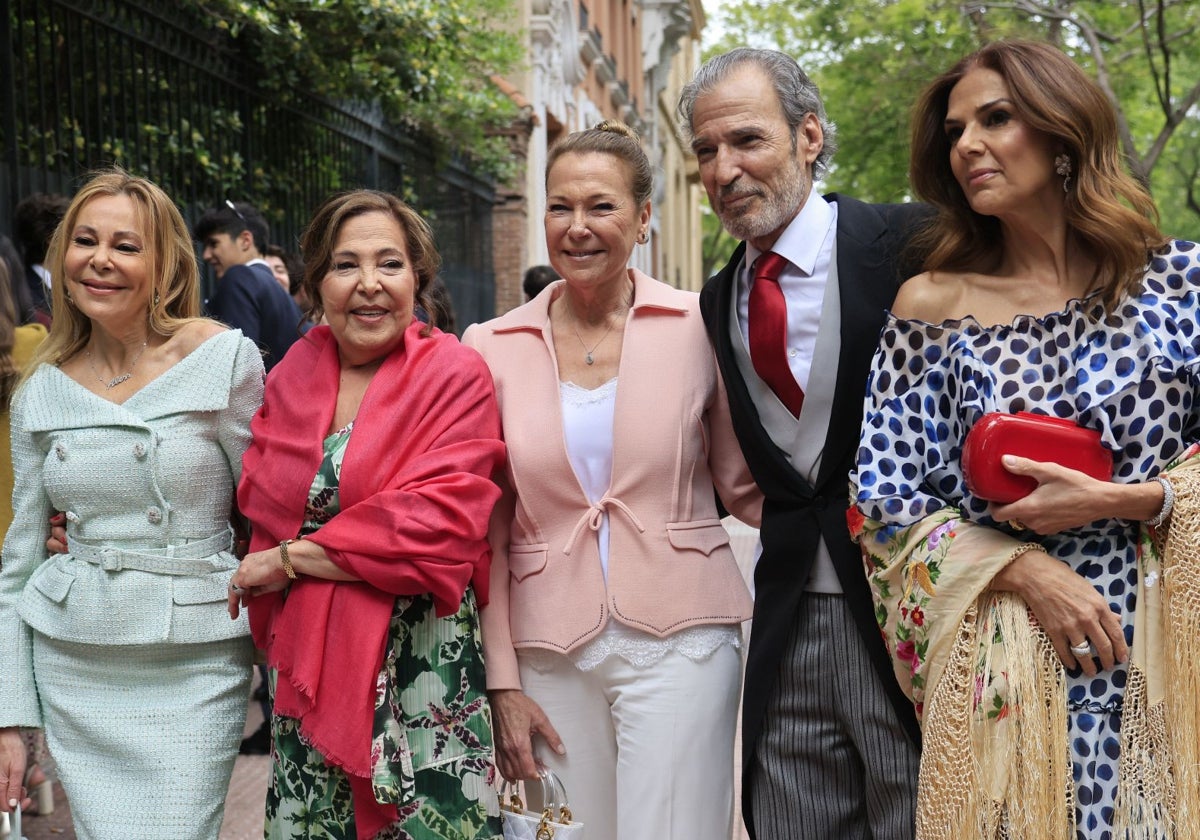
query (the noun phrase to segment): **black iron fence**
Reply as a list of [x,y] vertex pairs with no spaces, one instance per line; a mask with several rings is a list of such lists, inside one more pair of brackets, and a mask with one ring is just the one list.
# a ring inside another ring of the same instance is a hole
[[10,232],[13,206],[29,192],[73,192],[90,169],[114,162],[165,187],[189,222],[227,198],[255,204],[271,222],[271,240],[291,251],[312,210],[332,191],[366,186],[396,193],[419,209],[433,225],[444,264],[443,277],[451,292],[460,326],[495,314],[491,235],[492,186],[460,165],[437,162],[420,138],[386,123],[373,107],[330,103],[294,90],[273,99],[260,93],[254,82],[258,70],[214,21],[172,3],[130,0],[0,0],[0,232]]

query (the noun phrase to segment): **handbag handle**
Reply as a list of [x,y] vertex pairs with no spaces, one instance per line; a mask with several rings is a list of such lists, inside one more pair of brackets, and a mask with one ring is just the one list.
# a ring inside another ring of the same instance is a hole
[[[538,783],[541,789],[543,807],[535,835],[536,840],[551,840],[554,836],[554,824],[569,825],[573,822],[573,815],[568,803],[565,787],[557,775],[545,768],[539,768]],[[516,782],[503,779],[498,789],[498,797],[501,809],[507,809],[520,814],[526,808],[518,792],[518,787]]]
[[[519,814],[526,809],[519,793],[518,783],[501,777],[501,782],[498,788],[498,798],[502,809],[507,808]],[[508,798],[506,803],[506,792]]]
[[567,793],[561,780],[555,773],[543,767],[539,769],[538,777],[542,788],[544,810],[553,812],[556,807],[559,818],[557,821],[565,825],[572,822],[573,816],[569,804]]

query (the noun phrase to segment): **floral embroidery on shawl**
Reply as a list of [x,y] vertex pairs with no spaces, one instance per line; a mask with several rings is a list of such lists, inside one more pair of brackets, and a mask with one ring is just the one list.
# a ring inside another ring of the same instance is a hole
[[955,507],[945,507],[907,526],[888,525],[862,517],[858,535],[882,633],[891,655],[897,679],[914,704],[923,728],[925,746],[918,788],[918,837],[952,839],[962,837],[1068,840],[1073,833],[1073,787],[1066,738],[1066,697],[1062,669],[1045,634],[1036,628],[1023,602],[1015,596],[986,588],[996,573],[1023,549],[1035,548],[997,530],[965,521]]

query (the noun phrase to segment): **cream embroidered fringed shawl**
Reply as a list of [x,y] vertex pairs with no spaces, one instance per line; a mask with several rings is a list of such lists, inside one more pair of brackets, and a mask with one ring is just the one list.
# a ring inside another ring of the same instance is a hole
[[[901,685],[914,703],[923,726],[923,750],[918,789],[917,840],[1075,840],[1074,791],[1067,739],[1066,689],[1063,668],[1050,643],[1017,596],[985,588],[994,575],[1026,547],[1002,532],[960,520],[958,511],[949,507],[904,528],[864,520],[852,508],[851,527],[860,539],[876,603],[876,613]],[[1142,533],[1134,642],[1123,713],[1119,788],[1114,836],[1123,840],[1192,840],[1200,837],[1200,458],[1195,447],[1168,473],[1177,495],[1168,528]]]

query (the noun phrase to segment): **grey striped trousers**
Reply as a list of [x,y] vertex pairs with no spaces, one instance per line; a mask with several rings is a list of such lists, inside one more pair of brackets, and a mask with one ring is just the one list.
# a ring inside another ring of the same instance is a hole
[[758,840],[800,840],[805,837],[835,840],[913,840],[919,756],[903,729],[885,693],[842,596],[806,592],[782,662],[774,695],[770,698],[753,766],[751,806]]

